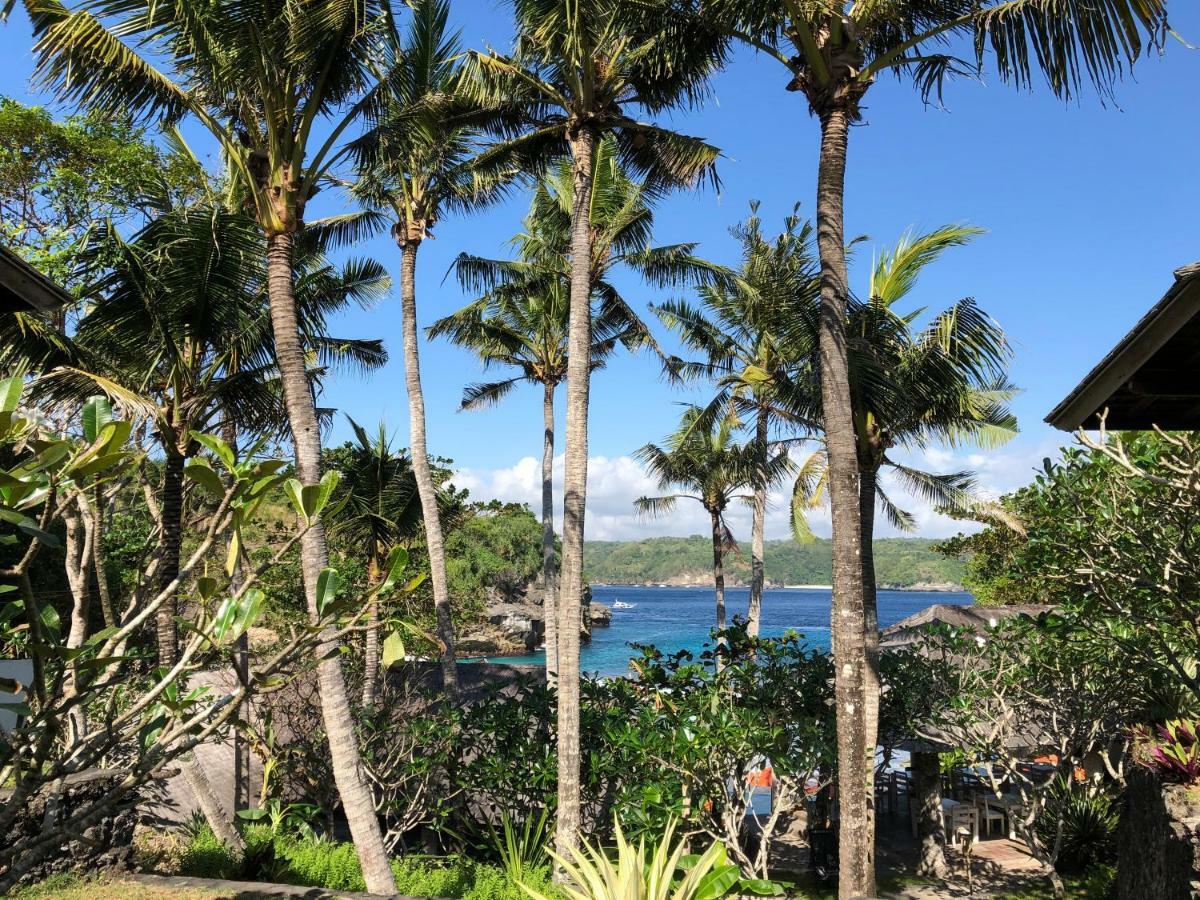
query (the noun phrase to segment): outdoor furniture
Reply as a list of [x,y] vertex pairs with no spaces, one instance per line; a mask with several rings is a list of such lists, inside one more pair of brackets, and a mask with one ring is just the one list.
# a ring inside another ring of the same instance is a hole
[[944,826],[947,832],[951,846],[958,846],[960,829],[967,828],[977,839],[979,834],[978,825],[978,816],[975,808],[968,804],[945,798],[942,803]]
[[1002,810],[1006,819],[1008,836],[1010,840],[1018,840],[1017,825],[1024,812],[1024,805],[1019,794],[1003,794],[998,797],[990,797],[987,803]]
[[992,807],[992,798],[980,793],[975,795],[975,805],[981,824],[981,832],[984,837],[991,836],[993,823],[1003,834],[1007,821],[1006,812]]

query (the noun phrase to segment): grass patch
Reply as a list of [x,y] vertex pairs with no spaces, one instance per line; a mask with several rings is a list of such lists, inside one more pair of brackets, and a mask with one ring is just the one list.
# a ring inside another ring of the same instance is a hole
[[[1064,876],[1065,896],[1069,900],[1107,900],[1113,896],[1115,883],[1115,866],[1098,866],[1079,875]],[[1018,892],[1004,895],[1007,900],[1054,900],[1054,894],[1048,881],[1043,881],[1037,885]]]
[[116,878],[111,879],[89,878],[72,874],[53,875],[41,883],[19,889],[12,896],[26,900],[38,900],[43,897],[55,900],[220,900],[234,897],[233,893],[225,894],[195,889],[168,889],[149,886]]

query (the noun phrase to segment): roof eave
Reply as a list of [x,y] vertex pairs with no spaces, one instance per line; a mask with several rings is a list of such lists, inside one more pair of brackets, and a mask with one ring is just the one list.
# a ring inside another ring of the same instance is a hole
[[73,299],[71,295],[6,247],[0,246],[0,296],[7,311],[50,311],[70,303]]
[[1200,311],[1200,261],[1175,270],[1175,282],[1163,297],[1130,331],[1046,417],[1044,421],[1061,430],[1074,431],[1083,427],[1104,408],[1110,398],[1125,383],[1184,325]]

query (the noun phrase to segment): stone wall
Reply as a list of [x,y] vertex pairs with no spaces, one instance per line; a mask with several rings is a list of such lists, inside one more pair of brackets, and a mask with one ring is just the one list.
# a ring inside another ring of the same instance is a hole
[[[65,872],[91,873],[128,867],[132,854],[132,838],[138,816],[134,810],[138,797],[130,796],[91,824],[72,832],[60,846],[46,848],[43,858],[23,877],[27,883],[43,880],[53,874]],[[79,810],[103,799],[120,773],[96,769],[67,776],[56,791],[47,796],[40,795],[25,806],[7,835],[0,839],[5,844],[44,833],[49,820],[69,822],[76,818]],[[0,850],[0,869],[5,868],[4,853]]]
[[1186,898],[1200,898],[1200,788],[1161,784],[1153,774],[1141,768],[1135,768],[1128,774],[1125,801],[1118,833],[1119,857],[1116,890],[1117,900],[1182,900]]

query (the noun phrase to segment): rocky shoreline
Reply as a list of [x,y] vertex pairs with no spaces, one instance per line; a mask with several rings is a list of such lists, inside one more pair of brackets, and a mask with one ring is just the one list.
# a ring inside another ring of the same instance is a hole
[[[486,607],[484,621],[466,629],[457,642],[456,650],[459,657],[492,657],[521,656],[533,653],[543,645],[545,633],[545,618],[540,596],[535,599],[527,594],[520,602],[493,602]],[[612,619],[612,609],[604,604],[590,601],[585,612],[585,621],[581,622],[581,637],[584,642],[590,640],[592,628],[609,626]]]

